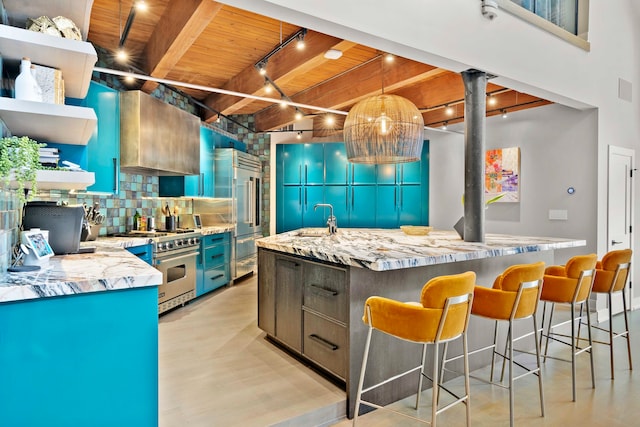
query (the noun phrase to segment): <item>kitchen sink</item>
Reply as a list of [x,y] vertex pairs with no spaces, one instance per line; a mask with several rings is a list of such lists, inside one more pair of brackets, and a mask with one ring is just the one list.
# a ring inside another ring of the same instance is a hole
[[302,229],[298,231],[297,236],[302,237],[324,237],[329,236],[328,231],[327,229],[323,228],[305,228],[307,229]]

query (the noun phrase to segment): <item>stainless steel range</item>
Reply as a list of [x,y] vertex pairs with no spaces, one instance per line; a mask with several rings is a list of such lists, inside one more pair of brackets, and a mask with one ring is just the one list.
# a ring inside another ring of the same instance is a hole
[[201,233],[187,230],[176,233],[169,233],[165,235],[152,238],[154,245],[153,266],[163,273],[163,282],[158,289],[159,302],[158,312],[162,313],[174,307],[184,304],[196,296],[196,260],[199,253]]

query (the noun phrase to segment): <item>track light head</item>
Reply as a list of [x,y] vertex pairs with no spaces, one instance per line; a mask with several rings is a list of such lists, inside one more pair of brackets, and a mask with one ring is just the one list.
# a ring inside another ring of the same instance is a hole
[[266,75],[266,61],[261,61],[255,65],[255,67],[262,76]]

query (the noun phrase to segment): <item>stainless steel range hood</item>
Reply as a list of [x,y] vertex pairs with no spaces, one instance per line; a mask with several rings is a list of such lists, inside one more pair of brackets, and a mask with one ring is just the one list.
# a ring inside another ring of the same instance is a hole
[[199,147],[200,143],[200,119],[195,116],[150,96],[140,91],[120,92],[120,111],[121,117],[120,138],[120,162],[121,169],[130,172],[157,175],[196,175],[200,173]]

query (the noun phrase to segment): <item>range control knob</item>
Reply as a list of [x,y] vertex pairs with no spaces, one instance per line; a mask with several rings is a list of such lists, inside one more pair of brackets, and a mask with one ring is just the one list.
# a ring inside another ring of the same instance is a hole
[[198,238],[194,238],[194,244],[198,245],[200,243],[200,239]]

